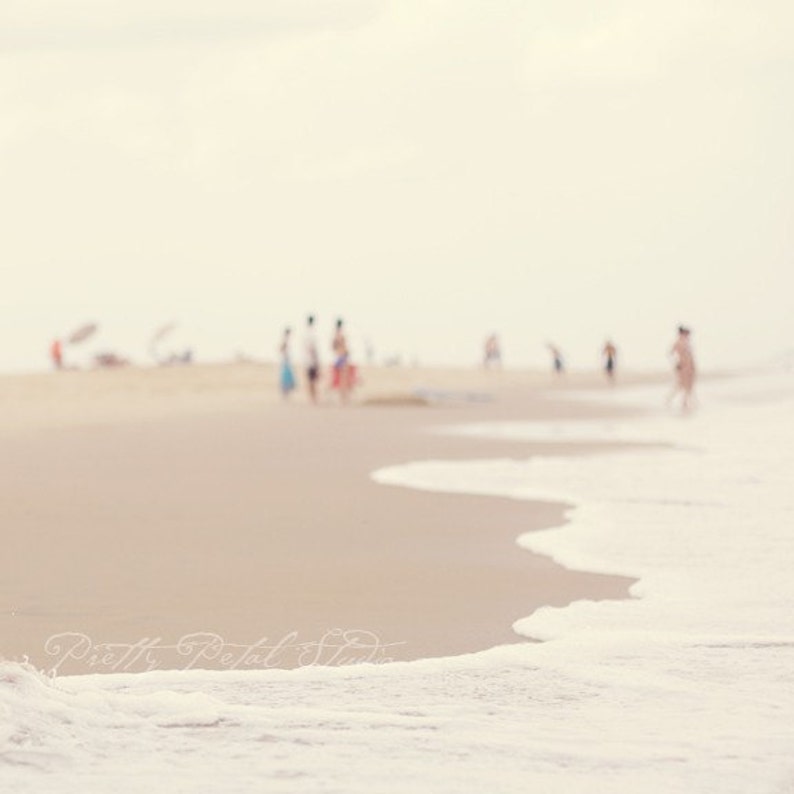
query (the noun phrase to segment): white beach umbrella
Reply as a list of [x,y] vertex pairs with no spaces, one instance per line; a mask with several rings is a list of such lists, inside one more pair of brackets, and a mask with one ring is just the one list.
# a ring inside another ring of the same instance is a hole
[[83,342],[95,334],[98,329],[98,325],[95,323],[86,323],[76,329],[66,337],[66,344],[75,345]]

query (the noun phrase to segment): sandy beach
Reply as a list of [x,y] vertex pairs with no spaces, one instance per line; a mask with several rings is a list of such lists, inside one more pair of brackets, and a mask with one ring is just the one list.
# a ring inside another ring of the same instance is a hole
[[[790,789],[793,695],[785,685],[793,665],[791,555],[792,373],[700,379],[698,412],[688,415],[663,407],[668,384],[644,377],[639,388],[610,389],[593,373],[555,384],[547,373],[373,369],[354,404],[309,406],[300,395],[286,406],[277,398],[273,369],[259,364],[172,369],[76,372],[0,379],[4,553],[0,576],[2,658],[0,662],[0,783],[5,792],[185,791],[380,792],[581,791],[594,786],[618,792],[770,792]],[[417,398],[417,388],[441,398],[431,405]]]
[[[520,533],[563,523],[565,506],[485,497],[433,494],[375,484],[369,474],[379,467],[426,459],[469,459],[600,452],[606,445],[545,445],[476,440],[430,432],[440,425],[490,420],[618,415],[599,372],[554,380],[546,373],[369,368],[352,403],[343,407],[329,394],[314,408],[299,391],[286,404],[277,393],[275,368],[266,365],[237,364],[10,376],[0,379],[2,405],[0,479],[5,546],[0,565],[0,656],[67,673],[136,671],[157,668],[293,667],[309,663],[338,664],[354,656],[379,661],[455,655],[523,641],[510,626],[542,605],[626,597],[630,579],[569,571],[515,545]],[[564,390],[603,388],[605,401],[596,405],[564,400]]]

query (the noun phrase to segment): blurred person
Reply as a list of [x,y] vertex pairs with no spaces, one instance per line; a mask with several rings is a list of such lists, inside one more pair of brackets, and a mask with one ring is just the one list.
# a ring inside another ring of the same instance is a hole
[[290,344],[291,330],[288,326],[284,331],[281,344],[279,349],[281,358],[280,371],[280,389],[284,398],[288,398],[289,394],[294,390],[296,385],[294,373],[292,366],[290,352]]
[[63,353],[61,340],[56,338],[52,343],[50,347],[50,357],[53,365],[56,370],[59,370],[63,368]]
[[484,366],[486,369],[492,366],[501,367],[501,352],[498,337],[495,333],[487,337],[484,348]]
[[602,350],[603,363],[605,374],[610,381],[614,381],[616,366],[617,352],[617,348],[611,340],[607,340]]
[[684,326],[679,326],[677,338],[670,350],[669,355],[673,359],[675,379],[672,391],[667,402],[671,404],[680,392],[682,396],[681,408],[684,412],[688,412],[694,405],[694,386],[696,375],[696,369],[690,341],[691,330]]
[[306,327],[304,335],[304,362],[307,386],[310,400],[313,404],[317,404],[317,384],[320,374],[320,368],[319,351],[315,331],[315,319],[312,314],[307,317]]
[[550,343],[547,343],[547,347],[552,355],[552,363],[554,372],[559,375],[563,374],[565,370],[564,361],[561,351],[554,345]]
[[351,363],[349,349],[344,329],[343,319],[339,318],[336,323],[335,330],[331,345],[334,356],[332,379],[331,387],[339,389],[340,398],[342,402],[346,402],[355,380],[355,369]]

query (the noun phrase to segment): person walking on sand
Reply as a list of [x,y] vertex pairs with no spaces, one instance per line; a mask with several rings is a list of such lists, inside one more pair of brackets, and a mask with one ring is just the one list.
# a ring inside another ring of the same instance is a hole
[[550,343],[547,343],[547,347],[552,355],[554,372],[558,375],[562,375],[564,372],[564,360],[561,351],[554,345]]
[[682,411],[687,412],[693,407],[694,399],[694,386],[696,375],[696,369],[690,341],[690,329],[679,325],[677,338],[670,351],[669,355],[673,358],[675,377],[674,387],[667,402],[671,404],[678,393],[682,393]]
[[610,382],[614,382],[617,354],[617,348],[611,340],[607,340],[602,351],[604,370],[607,377]]
[[281,358],[280,367],[280,389],[284,398],[288,398],[289,394],[293,391],[296,385],[294,374],[291,362],[290,351],[289,347],[290,343],[291,330],[288,326],[284,331],[281,344],[279,349]]
[[332,348],[334,355],[332,388],[338,388],[341,401],[346,402],[353,384],[353,371],[350,359],[350,354],[343,326],[343,321],[340,317],[336,323],[335,331],[332,341]]
[[320,368],[319,353],[314,325],[315,319],[313,315],[308,315],[304,339],[304,357],[306,381],[310,400],[313,404],[317,404],[317,384],[320,374]]
[[60,340],[56,338],[52,343],[50,349],[50,357],[54,367],[57,371],[63,369],[63,359],[62,344]]
[[501,351],[498,336],[494,333],[486,338],[484,349],[484,368],[487,369],[492,366],[499,368],[501,367]]

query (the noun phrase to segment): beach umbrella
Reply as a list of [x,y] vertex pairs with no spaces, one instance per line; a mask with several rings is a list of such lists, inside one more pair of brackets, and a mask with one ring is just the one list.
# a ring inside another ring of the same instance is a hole
[[74,330],[73,332],[66,337],[66,343],[72,345],[78,344],[86,340],[95,334],[98,329],[97,323],[87,323]]
[[157,349],[158,345],[176,329],[178,323],[170,322],[159,327],[151,337],[148,348],[151,356],[157,360],[159,359]]
[[158,342],[164,338],[172,332],[178,325],[174,322],[170,322],[160,327],[154,334],[152,338],[152,342],[154,343]]

